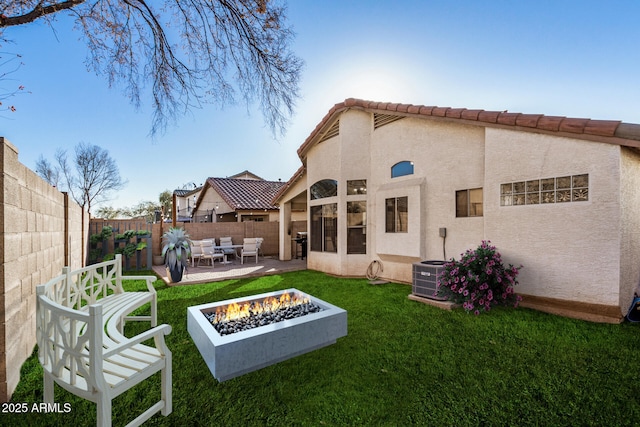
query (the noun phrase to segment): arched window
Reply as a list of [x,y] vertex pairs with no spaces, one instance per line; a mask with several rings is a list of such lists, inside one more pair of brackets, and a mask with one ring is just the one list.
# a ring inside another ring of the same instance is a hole
[[403,161],[399,162],[392,166],[391,171],[391,177],[393,178],[402,176],[407,175],[412,175],[414,172],[414,166],[413,162],[409,161]]
[[310,196],[311,200],[319,199],[329,197],[337,196],[337,180],[325,179],[317,182],[313,184],[310,188]]

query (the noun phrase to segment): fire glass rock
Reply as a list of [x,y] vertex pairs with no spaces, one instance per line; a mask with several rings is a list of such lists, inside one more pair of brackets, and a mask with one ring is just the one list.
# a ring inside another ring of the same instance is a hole
[[203,313],[206,318],[214,327],[220,335],[226,335],[243,331],[258,327],[291,319],[322,311],[322,308],[311,302],[307,302],[294,306],[279,308],[273,311],[267,313],[263,312],[233,320],[219,319],[220,315],[214,312]]

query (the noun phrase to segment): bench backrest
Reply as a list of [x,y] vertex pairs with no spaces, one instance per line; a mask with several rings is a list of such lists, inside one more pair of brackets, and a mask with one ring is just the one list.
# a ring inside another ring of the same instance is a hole
[[112,294],[124,292],[122,285],[122,267],[121,254],[116,254],[114,260],[102,262],[72,271],[67,267],[63,268],[63,273],[67,278],[65,291],[56,293],[55,297],[49,296],[53,301],[66,307],[79,309],[83,306],[93,304],[100,299]]
[[98,305],[88,307],[88,311],[81,311],[66,307],[54,301],[51,297],[58,297],[67,286],[67,275],[63,274],[42,285],[36,286],[38,356],[43,369],[73,387],[89,392],[93,390],[103,390],[106,383],[101,373],[103,365],[102,358],[102,307]]

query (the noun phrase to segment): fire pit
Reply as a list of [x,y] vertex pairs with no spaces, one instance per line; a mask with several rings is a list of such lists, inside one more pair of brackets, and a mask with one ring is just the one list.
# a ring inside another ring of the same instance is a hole
[[188,331],[214,377],[221,382],[317,349],[334,343],[339,338],[347,335],[347,311],[294,289],[280,291],[189,307],[187,314],[187,323]]

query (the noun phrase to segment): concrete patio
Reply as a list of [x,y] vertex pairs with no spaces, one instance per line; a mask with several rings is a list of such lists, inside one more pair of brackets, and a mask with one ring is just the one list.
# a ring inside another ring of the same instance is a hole
[[154,265],[153,270],[159,276],[169,285],[184,285],[213,282],[218,281],[241,278],[278,274],[291,271],[298,271],[307,269],[306,259],[295,259],[288,261],[281,261],[276,258],[268,257],[260,257],[257,264],[252,260],[241,264],[239,259],[231,262],[233,263],[225,265],[215,261],[214,267],[203,262],[198,266],[188,268],[183,277],[182,281],[178,283],[169,283],[165,266],[163,265]]

